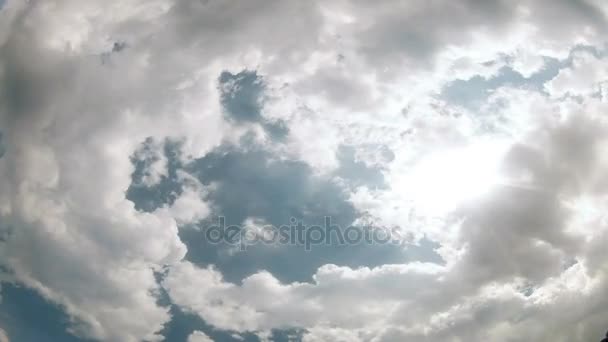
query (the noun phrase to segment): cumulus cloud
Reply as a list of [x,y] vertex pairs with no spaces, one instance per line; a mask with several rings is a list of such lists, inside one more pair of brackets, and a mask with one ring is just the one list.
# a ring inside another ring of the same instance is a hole
[[200,331],[195,331],[188,337],[188,341],[186,342],[213,342],[213,340],[208,336],[204,333]]
[[567,95],[574,96],[597,94],[601,96],[606,96],[605,83],[608,77],[605,64],[600,57],[596,57],[592,52],[586,51],[576,52],[573,58],[571,67],[563,70],[552,80],[546,84],[546,88],[552,96],[559,97]]
[[[197,325],[183,335],[190,341],[211,341],[217,331],[260,339],[294,331],[305,341],[513,341],[599,341],[605,332],[608,283],[606,205],[606,75],[605,45],[607,5],[600,0],[462,1],[303,1],[131,0],[115,3],[70,0],[28,1],[8,0],[0,8],[0,281],[27,288],[67,313],[69,333],[76,339],[114,341],[161,341],[165,327],[174,323],[176,308],[198,318]],[[202,241],[203,229],[215,216],[225,216],[230,224],[266,223],[278,226],[293,218],[313,224],[330,215],[340,225],[384,226],[399,231],[405,239],[400,246],[326,246],[310,253],[294,246],[263,246],[241,252]]]
[[10,342],[10,338],[9,340],[8,336],[4,330],[0,328],[0,342]]
[[[562,118],[548,125],[553,112],[542,113],[537,122],[521,141],[512,145],[502,158],[503,179],[486,193],[461,206],[443,226],[458,226],[454,240],[440,232],[432,236],[444,243],[440,251],[448,262],[446,266],[413,263],[356,269],[329,265],[319,268],[312,283],[282,283],[267,272],[255,273],[238,285],[225,281],[218,270],[183,263],[172,268],[163,284],[174,302],[204,317],[215,326],[236,331],[256,331],[292,327],[306,327],[309,332],[304,338],[311,341],[358,340],[414,341],[447,338],[506,341],[511,339],[558,340],[593,340],[603,329],[596,302],[606,290],[603,271],[596,271],[598,259],[586,254],[598,247],[607,227],[594,221],[593,229],[580,224],[583,214],[580,207],[573,207],[581,198],[603,190],[605,182],[598,172],[607,168],[602,153],[605,146],[606,121],[593,113],[604,105],[592,99],[590,104],[562,111]],[[578,310],[569,312],[563,308],[572,305],[574,292],[578,294]],[[564,322],[575,322],[576,330],[562,329]],[[595,207],[602,202],[592,201]],[[540,97],[537,101],[551,101]]]

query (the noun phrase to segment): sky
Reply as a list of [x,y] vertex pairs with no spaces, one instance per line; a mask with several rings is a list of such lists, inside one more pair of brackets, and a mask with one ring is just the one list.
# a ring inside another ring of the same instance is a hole
[[528,342],[600,342],[608,329],[608,119],[608,3],[602,0],[337,0],[333,1],[263,0],[0,0],[0,342],[155,342],[273,342]]

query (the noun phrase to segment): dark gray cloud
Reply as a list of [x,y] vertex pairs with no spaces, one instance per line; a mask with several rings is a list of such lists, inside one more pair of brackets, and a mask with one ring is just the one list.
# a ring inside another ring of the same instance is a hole
[[555,194],[541,190],[505,187],[491,194],[489,199],[472,210],[464,222],[463,236],[470,249],[466,264],[471,270],[461,272],[477,278],[475,282],[493,281],[510,277],[520,277],[539,283],[549,277],[558,275],[569,260],[569,256],[574,255],[578,241],[564,232],[564,224],[568,215]]
[[6,146],[4,144],[3,135],[1,131],[0,132],[0,158],[2,158],[6,152]]
[[[362,1],[352,1],[360,15],[364,15],[365,10],[375,13],[363,22],[367,23],[356,29],[361,34],[360,49],[370,62],[380,67],[387,67],[398,66],[400,60],[412,63],[432,65],[434,55],[448,43],[465,44],[471,41],[472,37],[469,33],[476,29],[504,30],[509,25],[515,10],[512,3],[499,0],[485,1],[467,0],[458,2],[442,1],[435,2],[413,1],[405,3],[383,2],[377,5],[367,4]],[[370,19],[379,16],[382,20]],[[376,64],[381,61],[380,65]]]

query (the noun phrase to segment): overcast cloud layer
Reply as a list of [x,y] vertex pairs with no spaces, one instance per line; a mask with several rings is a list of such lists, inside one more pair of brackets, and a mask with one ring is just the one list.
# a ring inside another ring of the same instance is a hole
[[[0,0],[0,342],[79,341],[301,341],[312,342],[525,341],[600,342],[608,329],[608,65],[607,57],[608,5],[604,0],[413,0],[409,1],[185,0]],[[300,245],[258,244],[243,250],[235,245],[209,243],[204,231],[219,218],[251,230],[297,222],[315,226],[330,217],[335,225],[373,230],[388,227],[400,239],[396,244],[319,245],[309,250]]]

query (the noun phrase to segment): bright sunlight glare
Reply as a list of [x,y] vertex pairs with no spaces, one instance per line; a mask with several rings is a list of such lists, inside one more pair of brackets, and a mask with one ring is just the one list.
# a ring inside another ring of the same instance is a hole
[[483,144],[477,144],[461,148],[454,148],[438,151],[421,160],[414,168],[408,179],[407,186],[417,209],[430,214],[443,214],[452,210],[464,203],[478,198],[502,181],[500,166],[505,150],[505,145],[496,141]]

